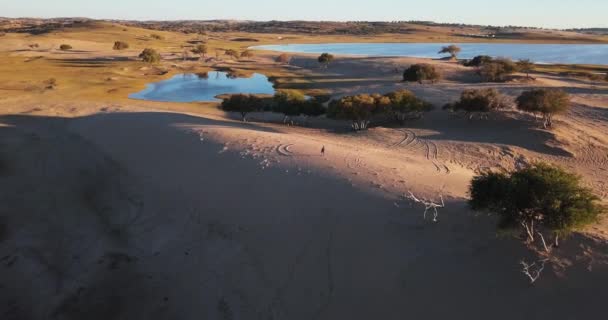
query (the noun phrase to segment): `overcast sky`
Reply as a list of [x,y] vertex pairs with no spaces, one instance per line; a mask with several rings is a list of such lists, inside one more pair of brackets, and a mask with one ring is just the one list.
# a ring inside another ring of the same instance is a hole
[[489,0],[416,0],[285,0],[133,0],[0,0],[0,16],[9,17],[80,17],[118,19],[154,20],[209,19],[270,20],[332,20],[337,21],[360,20],[390,21],[399,20],[425,20],[429,21],[492,25],[519,25],[558,28],[583,27],[608,27],[608,0],[505,0],[501,1]]

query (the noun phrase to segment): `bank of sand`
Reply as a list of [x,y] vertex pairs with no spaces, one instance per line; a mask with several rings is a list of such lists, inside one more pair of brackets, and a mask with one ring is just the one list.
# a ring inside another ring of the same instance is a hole
[[[558,251],[558,265],[548,267],[534,287],[520,272],[519,260],[532,261],[535,257],[514,239],[497,237],[494,218],[470,213],[465,204],[467,185],[476,172],[486,169],[511,169],[542,159],[582,174],[587,185],[606,198],[607,87],[574,79],[542,76],[533,84],[492,84],[511,96],[531,86],[558,86],[573,93],[575,105],[567,117],[559,117],[555,131],[541,131],[531,118],[513,111],[486,121],[470,121],[435,110],[422,119],[397,128],[375,128],[363,133],[347,132],[348,123],[309,120],[318,129],[271,124],[281,116],[254,113],[251,123],[242,123],[212,107],[132,101],[109,94],[101,99],[94,90],[121,85],[126,77],[139,77],[150,69],[121,70],[117,80],[88,82],[95,69],[80,65],[108,54],[91,49],[68,54],[87,91],[67,90],[78,86],[60,78],[58,89],[42,92],[3,91],[0,133],[0,198],[4,208],[0,212],[0,295],[5,302],[0,309],[3,319],[400,319],[566,319],[601,318],[605,313],[604,301],[607,294],[606,222],[566,240]],[[382,92],[406,87],[439,106],[455,98],[463,88],[491,86],[474,82],[471,72],[451,62],[405,58],[341,58],[326,71],[313,66],[312,57],[300,56],[294,61],[293,80],[286,76],[281,81],[299,81],[331,91],[335,96],[360,92]],[[418,61],[433,63],[443,69],[446,79],[437,85],[403,85],[392,69]],[[423,217],[424,208],[403,198],[408,191],[436,200],[443,194],[447,207],[439,211],[439,224]],[[255,66],[271,66],[270,57],[259,56]]]

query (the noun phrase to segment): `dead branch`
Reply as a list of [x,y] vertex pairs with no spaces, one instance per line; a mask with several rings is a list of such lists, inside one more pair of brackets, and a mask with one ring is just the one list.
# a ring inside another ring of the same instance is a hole
[[529,264],[525,261],[523,260],[519,263],[521,264],[523,268],[522,273],[524,273],[529,279],[531,283],[532,284],[533,284],[539,279],[541,275],[544,270],[546,263],[549,259],[543,259],[538,261],[531,264]]
[[445,208],[445,204],[442,195],[439,196],[441,203],[436,203],[430,200],[425,199],[421,199],[417,197],[410,191],[407,192],[409,192],[409,196],[405,197],[417,203],[421,203],[425,206],[424,217],[426,219],[427,212],[432,209],[434,212],[433,222],[438,222],[438,209],[441,208]]

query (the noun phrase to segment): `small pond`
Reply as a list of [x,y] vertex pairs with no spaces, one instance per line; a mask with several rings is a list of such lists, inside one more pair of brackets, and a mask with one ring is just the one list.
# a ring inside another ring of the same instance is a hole
[[275,90],[272,84],[265,75],[254,73],[251,77],[245,78],[240,78],[226,72],[214,71],[213,72],[194,74],[182,74],[174,76],[170,79],[148,84],[146,89],[137,93],[132,94],[128,97],[134,99],[168,102],[177,102],[222,101],[215,96],[226,94],[274,94]]

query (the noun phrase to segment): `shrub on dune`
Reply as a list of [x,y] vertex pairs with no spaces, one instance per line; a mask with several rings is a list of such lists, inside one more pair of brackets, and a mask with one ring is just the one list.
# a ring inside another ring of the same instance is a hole
[[433,65],[425,64],[414,64],[404,71],[403,77],[403,81],[408,82],[418,82],[421,84],[425,81],[431,81],[429,82],[434,83],[441,78],[440,74]]
[[442,48],[438,53],[439,54],[444,54],[446,53],[450,54],[451,58],[454,60],[461,51],[461,49],[459,46],[455,45],[450,45]]
[[545,241],[546,233],[554,234],[554,245],[558,246],[558,236],[567,234],[578,228],[594,223],[603,210],[599,203],[599,199],[588,189],[582,186],[580,177],[551,165],[538,163],[528,168],[509,173],[502,172],[498,173],[492,172],[482,174],[474,178],[469,189],[470,196],[469,205],[474,211],[485,211],[500,216],[499,228],[520,230],[527,242],[531,244],[540,237],[545,250],[550,250]]
[[264,105],[264,101],[260,98],[252,95],[242,94],[236,94],[224,99],[220,107],[223,110],[227,112],[237,112],[241,114],[243,123],[247,121],[247,114],[249,113],[263,110]]
[[317,60],[323,67],[327,69],[330,63],[334,61],[335,59],[335,58],[332,54],[326,53],[324,53],[320,55]]
[[432,104],[418,98],[409,90],[400,90],[386,94],[390,102],[386,108],[386,112],[392,115],[397,122],[402,123],[408,119],[414,119],[421,118],[425,112],[431,111],[433,108]]
[[567,111],[571,105],[571,101],[567,92],[557,89],[536,89],[523,92],[516,100],[518,110],[535,114],[542,114],[543,124],[544,128],[548,128],[552,127],[554,115]]
[[59,49],[63,51],[67,51],[73,49],[73,47],[71,45],[67,44],[61,44],[59,48]]
[[141,58],[144,62],[151,63],[156,63],[160,62],[161,58],[161,56],[156,50],[148,48],[146,48],[140,53],[139,58]]
[[352,127],[354,131],[366,130],[370,124],[372,116],[381,112],[384,110],[384,106],[389,104],[390,102],[389,98],[381,99],[377,96],[366,94],[361,94],[353,96],[347,96],[340,99],[331,101],[327,113],[329,118],[348,120],[352,121]]
[[478,73],[482,78],[483,81],[490,82],[501,82],[505,81],[507,76],[512,74],[518,71],[517,65],[513,61],[509,59],[503,58],[494,59],[490,62],[484,63],[480,66]]
[[276,93],[273,99],[273,103],[272,110],[275,112],[284,114],[284,123],[287,123],[291,117],[302,115],[307,116],[318,116],[325,113],[325,109],[321,103],[314,99],[307,99],[301,92],[290,90],[281,90]]
[[491,88],[486,89],[468,89],[462,92],[460,99],[458,101],[444,105],[444,109],[456,112],[459,111],[463,111],[468,114],[470,119],[477,113],[487,113],[507,108],[511,105],[510,104],[505,96],[495,89]]
[[486,63],[492,62],[493,60],[493,58],[489,56],[485,55],[479,55],[468,61],[464,63],[465,66],[470,67],[479,67]]
[[129,44],[125,42],[121,41],[117,41],[114,43],[113,50],[124,50],[129,48]]
[[291,56],[290,56],[287,54],[284,53],[280,55],[275,59],[275,62],[282,64],[290,64],[291,60]]

